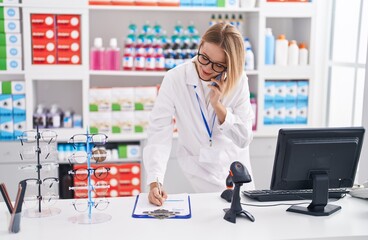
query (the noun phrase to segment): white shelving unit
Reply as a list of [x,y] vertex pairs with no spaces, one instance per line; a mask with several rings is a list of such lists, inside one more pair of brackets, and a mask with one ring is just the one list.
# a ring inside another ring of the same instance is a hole
[[[153,85],[159,84],[166,72],[122,71],[89,71],[89,50],[95,37],[102,37],[105,45],[112,36],[118,38],[119,46],[123,47],[123,40],[127,33],[128,25],[133,21],[140,28],[147,20],[153,23],[158,21],[169,34],[178,19],[185,25],[195,19],[195,24],[201,35],[207,28],[212,14],[221,14],[229,13],[242,14],[244,19],[243,33],[250,38],[256,58],[256,70],[248,72],[250,89],[257,95],[258,118],[256,136],[275,136],[278,129],[287,125],[263,126],[263,93],[264,83],[267,79],[282,80],[306,79],[310,83],[308,124],[303,126],[315,126],[321,123],[313,117],[318,114],[319,109],[314,102],[313,89],[317,88],[314,69],[315,21],[316,3],[268,3],[264,0],[260,0],[255,8],[247,9],[231,9],[211,7],[164,7],[120,6],[89,6],[88,1],[84,0],[72,4],[66,1],[44,1],[26,0],[19,4],[0,4],[4,6],[11,6],[20,7],[22,11],[24,70],[19,72],[0,72],[1,79],[18,79],[24,77],[26,81],[27,124],[28,128],[32,126],[32,115],[36,105],[42,100],[57,103],[66,108],[72,107],[83,116],[84,128],[88,127],[88,92],[90,87],[97,87]],[[79,14],[81,18],[81,30],[82,64],[77,66],[69,66],[65,65],[53,66],[33,65],[31,61],[31,38],[30,15],[43,13],[60,14]],[[290,39],[306,42],[309,49],[309,65],[304,67],[281,67],[264,65],[264,31],[265,27],[273,27],[275,36],[283,32]],[[124,141],[128,138],[136,139],[136,137],[126,136],[113,137]],[[58,129],[59,134],[69,133],[70,130]]]
[[[244,21],[242,30],[244,35],[250,38],[256,61],[256,70],[248,72],[250,90],[257,95],[257,129],[255,133],[256,139],[270,138],[274,139],[277,135],[278,129],[282,127],[312,127],[321,125],[320,116],[323,110],[318,104],[319,99],[315,90],[322,84],[316,77],[316,19],[316,1],[305,3],[269,3],[264,0],[257,1],[256,7],[249,9],[235,8],[231,9],[211,7],[164,7],[120,6],[89,6],[87,0],[56,0],[52,1],[42,0],[24,0],[19,4],[14,4],[10,6],[20,7],[22,12],[23,62],[24,70],[17,72],[0,72],[0,80],[10,80],[24,78],[26,82],[26,106],[27,128],[32,128],[32,114],[37,104],[44,101],[45,104],[57,103],[64,109],[72,108],[83,117],[83,129],[56,129],[59,141],[65,141],[76,132],[81,132],[88,127],[89,116],[88,94],[91,87],[153,86],[161,83],[165,72],[115,71],[89,71],[89,51],[95,37],[102,37],[105,47],[111,37],[118,38],[118,45],[123,49],[123,41],[128,32],[128,26],[132,21],[140,28],[148,20],[152,24],[156,21],[160,23],[170,37],[177,20],[181,21],[185,28],[192,20],[201,35],[208,28],[211,14],[242,14]],[[81,42],[82,64],[77,66],[61,65],[56,66],[32,65],[31,58],[31,36],[30,15],[43,13],[58,14],[77,14],[81,16]],[[300,79],[309,80],[308,125],[272,125],[268,126],[263,124],[263,115],[264,101],[263,94],[265,81],[270,80],[296,80]],[[283,32],[290,39],[306,42],[309,50],[309,66],[281,67],[264,65],[265,27],[272,27],[275,37]],[[139,141],[143,143],[146,138],[146,134],[119,135],[109,134],[109,140],[118,142]],[[9,6],[1,3],[0,6]],[[255,151],[263,151],[261,148]]]

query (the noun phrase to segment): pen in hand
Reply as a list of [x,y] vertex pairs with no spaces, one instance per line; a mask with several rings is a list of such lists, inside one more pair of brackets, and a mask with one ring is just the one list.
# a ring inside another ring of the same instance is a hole
[[162,196],[162,193],[160,183],[157,177],[156,182],[157,186],[160,197]]

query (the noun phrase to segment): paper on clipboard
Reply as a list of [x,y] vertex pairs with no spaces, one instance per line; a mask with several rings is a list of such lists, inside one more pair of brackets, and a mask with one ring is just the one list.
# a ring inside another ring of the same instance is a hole
[[175,212],[175,216],[171,218],[191,218],[191,213],[190,198],[187,193],[177,194],[170,194],[162,206],[156,206],[150,203],[148,199],[148,193],[140,193],[137,197],[133,211],[132,217],[137,218],[152,218],[146,212],[152,212],[156,210],[163,209],[167,210],[170,212]]

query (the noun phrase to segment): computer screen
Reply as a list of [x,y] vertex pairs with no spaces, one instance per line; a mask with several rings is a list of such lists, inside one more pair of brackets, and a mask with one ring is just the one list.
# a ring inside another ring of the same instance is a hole
[[[352,187],[354,182],[365,131],[363,127],[347,127],[343,128],[311,128],[289,129],[279,129],[275,158],[271,182],[271,190],[311,189],[318,194],[322,195],[322,202],[327,202],[328,188],[343,188]],[[324,176],[325,180],[321,180],[315,176]],[[314,196],[317,198],[321,199],[321,196]],[[319,189],[317,193],[316,189]]]

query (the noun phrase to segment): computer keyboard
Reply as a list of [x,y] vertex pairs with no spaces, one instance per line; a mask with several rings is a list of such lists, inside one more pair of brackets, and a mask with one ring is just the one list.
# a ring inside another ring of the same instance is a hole
[[[246,190],[241,192],[247,197],[260,201],[264,202],[267,201],[278,201],[299,200],[312,199],[313,194],[313,190],[311,189],[303,189],[299,190]],[[345,196],[345,195],[350,192],[346,189],[339,188],[335,188],[333,189],[329,189],[329,198],[341,198]]]

